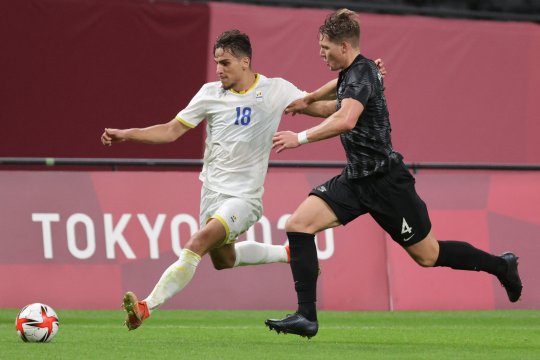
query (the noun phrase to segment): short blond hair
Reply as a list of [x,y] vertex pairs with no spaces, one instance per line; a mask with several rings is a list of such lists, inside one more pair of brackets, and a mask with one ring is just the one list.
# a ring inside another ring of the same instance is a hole
[[344,41],[350,42],[353,47],[358,47],[360,38],[360,27],[357,15],[355,12],[345,8],[343,8],[327,16],[323,25],[320,26],[319,33],[322,37],[327,37],[331,42],[338,43]]

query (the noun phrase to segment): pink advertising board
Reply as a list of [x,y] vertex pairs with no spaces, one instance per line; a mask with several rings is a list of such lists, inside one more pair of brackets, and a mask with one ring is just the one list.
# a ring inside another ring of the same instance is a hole
[[[149,292],[165,268],[174,261],[191,234],[198,229],[199,180],[196,172],[60,172],[2,171],[0,175],[0,247],[0,307],[19,307],[27,303],[38,301],[50,303],[59,308],[117,308],[124,291],[131,290],[143,296]],[[318,303],[321,309],[336,310],[492,309],[497,308],[538,308],[540,293],[537,278],[536,260],[540,254],[540,221],[536,215],[540,212],[540,173],[471,173],[426,171],[417,174],[417,189],[429,206],[436,236],[442,240],[464,240],[494,253],[513,250],[520,256],[520,268],[525,286],[523,300],[516,304],[509,304],[503,290],[494,278],[482,273],[420,268],[367,216],[319,235],[317,241],[322,272],[319,283]],[[185,290],[166,304],[165,308],[214,309],[294,309],[295,299],[289,266],[283,263],[218,271],[213,269],[210,260],[204,258],[192,282]],[[283,244],[286,240],[283,223],[312,188],[339,170],[272,170],[267,177],[264,216],[241,240]]]

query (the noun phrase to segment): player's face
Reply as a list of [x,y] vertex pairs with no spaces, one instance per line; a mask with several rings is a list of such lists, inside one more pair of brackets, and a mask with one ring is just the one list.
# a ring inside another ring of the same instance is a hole
[[214,55],[214,60],[216,64],[216,73],[224,89],[227,90],[235,87],[245,74],[245,70],[249,65],[248,58],[239,58],[235,56],[227,49],[217,48]]
[[325,36],[321,35],[319,40],[320,48],[320,55],[325,63],[329,67],[331,71],[339,70],[343,68],[343,61],[344,57],[343,48],[342,44],[338,44],[331,41]]

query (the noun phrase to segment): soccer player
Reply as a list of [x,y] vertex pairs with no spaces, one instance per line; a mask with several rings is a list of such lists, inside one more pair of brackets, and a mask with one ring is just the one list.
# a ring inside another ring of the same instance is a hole
[[[150,294],[141,302],[133,292],[127,292],[123,299],[123,306],[127,314],[126,325],[129,330],[137,329],[148,316],[170,298],[182,290],[191,280],[202,256],[209,253],[214,266],[217,270],[239,266],[283,262],[288,262],[288,247],[249,242],[234,243],[237,237],[260,219],[262,212],[263,183],[267,170],[273,135],[277,129],[284,109],[292,102],[307,94],[282,78],[268,78],[253,71],[251,67],[252,50],[249,37],[237,30],[229,30],[219,35],[214,46],[214,58],[219,81],[204,84],[187,106],[170,122],[145,128],[117,129],[106,128],[101,138],[102,143],[109,146],[116,142],[131,141],[154,144],[173,142],[207,118],[207,134],[203,168],[199,178],[202,182],[200,212],[200,229],[189,240],[183,249],[178,260],[167,268]],[[335,87],[335,81],[331,81],[322,91],[332,91]]]
[[[336,100],[321,107],[320,115],[331,114],[322,123],[298,134],[290,131],[277,132],[273,139],[273,148],[278,152],[312,142],[339,136],[346,152],[347,164],[342,173],[312,190],[307,198],[295,211],[286,224],[286,230],[289,241],[291,259],[290,263],[297,295],[298,305],[297,312],[280,320],[266,320],[266,324],[271,330],[311,337],[317,335],[318,327],[316,307],[316,286],[318,271],[318,259],[313,235],[328,228],[344,225],[368,212],[384,230],[422,267],[445,266],[453,269],[482,271],[495,275],[503,285],[511,302],[517,301],[521,297],[522,285],[518,272],[517,256],[510,252],[497,256],[485,252],[461,241],[438,241],[433,233],[426,205],[415,191],[415,180],[402,162],[403,156],[393,149],[390,134],[390,125],[382,78],[373,61],[361,55],[359,46],[360,30],[355,13],[346,9],[341,9],[329,15],[319,30],[320,55],[332,71],[340,71],[337,84]],[[321,94],[315,92],[292,104],[285,111],[302,113],[306,106],[319,99]]]

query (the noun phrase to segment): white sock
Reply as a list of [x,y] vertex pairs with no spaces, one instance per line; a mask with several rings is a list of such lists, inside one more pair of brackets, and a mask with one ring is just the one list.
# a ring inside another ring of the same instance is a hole
[[250,265],[264,264],[281,262],[286,264],[288,261],[288,257],[287,252],[284,246],[264,244],[253,241],[243,241],[235,244],[236,259],[235,262],[234,267]]
[[150,312],[158,308],[166,301],[182,290],[191,280],[201,259],[199,255],[187,249],[183,249],[178,260],[167,268],[162,275],[160,279],[149,296],[145,299]]

